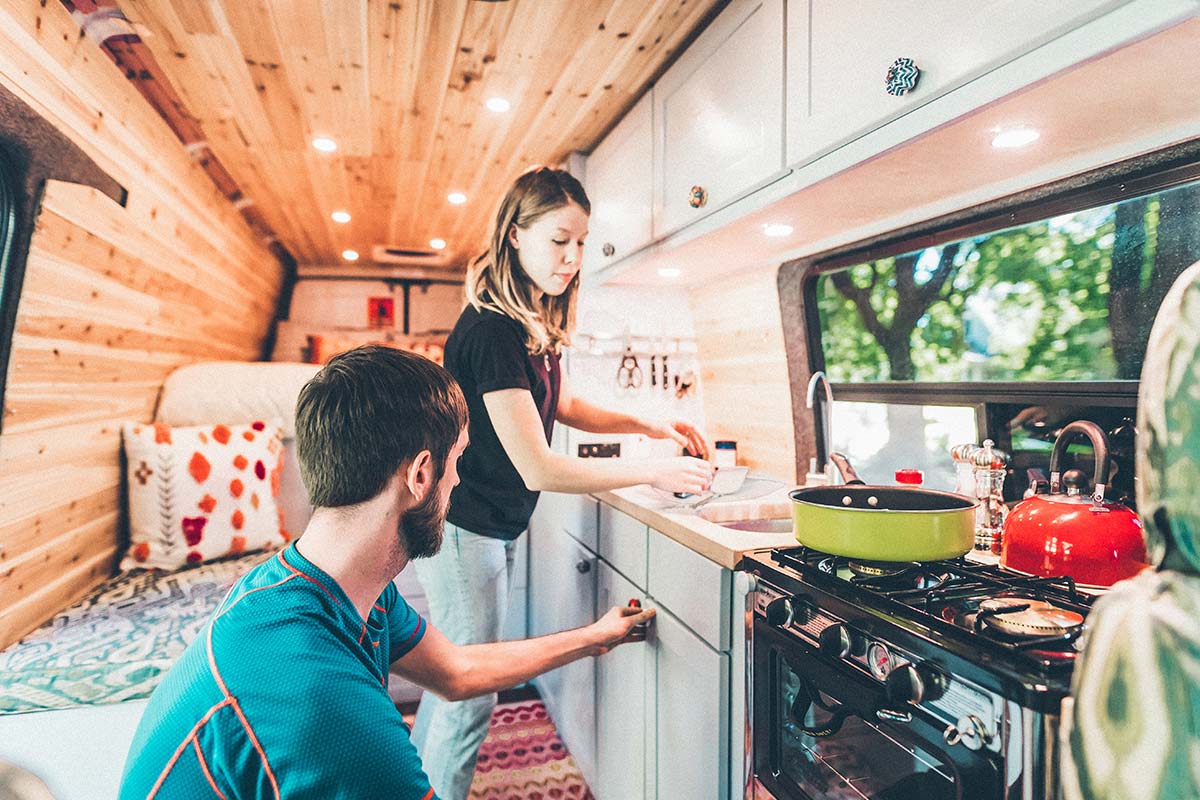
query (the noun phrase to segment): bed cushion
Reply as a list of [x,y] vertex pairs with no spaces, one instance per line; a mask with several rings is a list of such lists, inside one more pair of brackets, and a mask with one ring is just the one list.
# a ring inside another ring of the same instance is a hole
[[147,697],[206,621],[236,580],[272,554],[262,552],[215,561],[169,573],[141,570],[120,575],[98,588],[90,597],[61,613],[0,654],[0,714],[113,703]]
[[218,424],[173,427],[162,422],[151,424],[126,423],[123,429],[129,498],[130,546],[121,569],[141,567],[173,570],[183,566],[237,554],[276,547],[290,538],[282,527],[276,499],[280,491],[282,462],[282,430],[278,419],[234,425]]

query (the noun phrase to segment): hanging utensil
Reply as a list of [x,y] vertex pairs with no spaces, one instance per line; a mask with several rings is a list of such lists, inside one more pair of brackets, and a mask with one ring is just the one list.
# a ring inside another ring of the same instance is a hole
[[627,390],[641,388],[643,377],[642,372],[631,346],[627,345],[617,373],[617,384],[620,389]]

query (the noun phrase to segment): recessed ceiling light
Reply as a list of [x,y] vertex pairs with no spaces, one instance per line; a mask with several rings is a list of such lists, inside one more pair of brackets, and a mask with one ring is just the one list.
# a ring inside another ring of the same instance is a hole
[[321,136],[323,137],[317,137],[312,140],[312,146],[316,149],[322,152],[333,152],[337,150],[337,143],[332,138]]
[[467,197],[464,193],[455,191],[457,192],[451,192],[447,197],[448,202],[455,205],[461,205],[466,203]]
[[1024,127],[1020,127],[999,132],[993,139],[991,143],[994,148],[1018,148],[1028,145],[1040,138],[1040,133],[1035,129]]
[[490,110],[497,113],[503,113],[509,111],[511,107],[510,102],[506,99],[498,96],[489,98],[486,102],[486,107]]
[[770,223],[762,225],[763,234],[770,237],[783,237],[791,235],[794,229],[791,225],[780,223]]
[[660,277],[671,279],[680,277],[682,274],[682,269],[675,267],[661,267],[656,271]]
[[342,252],[342,257],[344,260],[352,262],[358,260],[359,256],[358,252],[352,249],[347,249]]
[[432,248],[436,250],[441,250],[445,248],[447,244],[445,240],[440,238],[431,239],[429,243]]
[[351,216],[349,212],[342,210],[332,212],[331,217],[335,222],[344,224],[349,222],[351,220]]

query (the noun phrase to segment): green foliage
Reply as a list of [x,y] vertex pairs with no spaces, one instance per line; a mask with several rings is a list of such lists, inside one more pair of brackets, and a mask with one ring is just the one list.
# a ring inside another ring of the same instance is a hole
[[[851,282],[837,286],[832,273],[819,277],[816,290],[826,373],[837,382],[919,380],[928,382],[1113,380],[1138,377],[1151,321],[1171,280],[1200,256],[1200,219],[1192,214],[1161,215],[1166,199],[1183,209],[1200,202],[1200,183],[1143,198],[1091,209],[924,250],[856,265],[845,270]],[[1163,254],[1160,239],[1185,245]],[[947,273],[936,272],[945,249],[954,248],[946,258]],[[897,319],[916,320],[902,331],[892,328]]]

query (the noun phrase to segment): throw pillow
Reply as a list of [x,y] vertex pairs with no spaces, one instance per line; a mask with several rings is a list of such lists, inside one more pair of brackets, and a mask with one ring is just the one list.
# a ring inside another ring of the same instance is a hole
[[276,502],[279,491],[283,449],[281,423],[276,420],[244,424],[174,427],[160,423],[126,423],[122,430],[127,459],[131,545],[121,564],[121,569],[148,568],[174,569],[228,555],[274,547],[289,541]]

